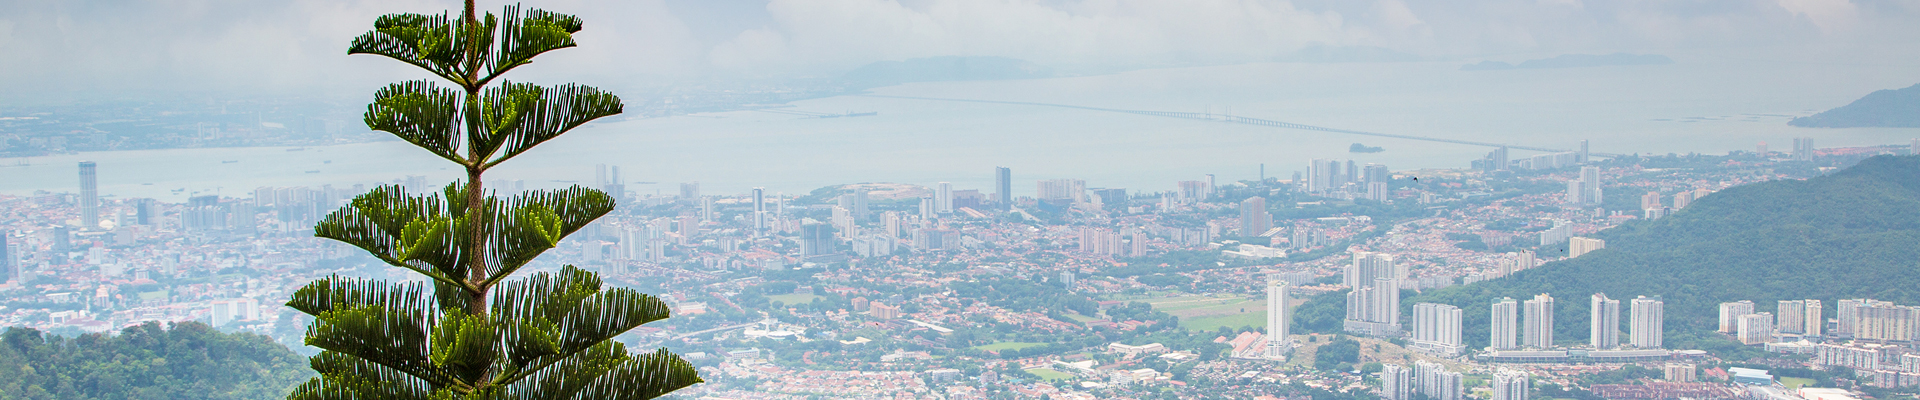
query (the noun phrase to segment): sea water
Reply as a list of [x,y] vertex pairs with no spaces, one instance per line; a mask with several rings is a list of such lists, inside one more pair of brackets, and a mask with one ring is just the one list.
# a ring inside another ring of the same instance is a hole
[[[877,112],[873,116],[817,118],[756,110],[596,122],[533,150],[489,173],[489,179],[523,180],[530,189],[593,183],[596,163],[619,166],[629,192],[673,195],[681,182],[701,181],[703,194],[729,195],[762,186],[775,193],[800,194],[828,185],[864,182],[953,183],[957,189],[992,191],[993,167],[1012,168],[1015,195],[1032,195],[1036,179],[1085,179],[1088,186],[1159,192],[1212,173],[1223,183],[1266,176],[1286,179],[1316,157],[1384,164],[1395,170],[1463,168],[1490,151],[1489,147],[1253,126],[1045,106],[936,101],[850,95],[793,102],[787,109],[815,113]],[[1569,149],[1588,139],[1594,152],[1627,154],[1724,153],[1768,142],[1775,151],[1789,151],[1792,137],[1811,137],[1822,147],[1907,143],[1920,129],[1807,129],[1786,126],[1787,119],[1844,105],[1874,90],[1902,88],[1920,80],[1898,56],[1817,62],[1782,56],[1675,56],[1677,64],[1495,71],[1460,71],[1461,61],[1389,63],[1268,63],[1141,70],[1107,75],[1025,80],[916,83],[870,90],[880,95],[1030,102],[1122,109],[1193,112],[1250,117],[1351,130]],[[398,141],[298,148],[272,147],[114,151],[0,160],[0,193],[23,195],[36,191],[77,192],[77,161],[97,161],[102,195],[183,201],[187,196],[213,194],[242,197],[256,187],[375,184],[420,174],[440,184],[463,177],[458,167]],[[1353,142],[1386,149],[1378,153],[1348,153]],[[1538,153],[1514,149],[1515,159]]]

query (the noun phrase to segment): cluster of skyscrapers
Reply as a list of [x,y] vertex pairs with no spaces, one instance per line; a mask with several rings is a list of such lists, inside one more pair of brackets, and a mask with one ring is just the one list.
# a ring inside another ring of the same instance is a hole
[[1582,164],[1590,161],[1589,141],[1583,139],[1579,145],[1579,149],[1575,151],[1561,152],[1542,154],[1520,159],[1511,159],[1509,148],[1503,146],[1495,149],[1481,159],[1473,162],[1473,168],[1489,172],[1515,170],[1541,170],[1554,169]]
[[1369,163],[1362,166],[1351,160],[1323,159],[1314,159],[1309,162],[1302,187],[1306,192],[1333,197],[1360,198],[1383,202],[1387,197],[1388,183],[1391,179],[1391,173],[1386,165]]
[[1380,375],[1382,383],[1382,400],[1414,400],[1416,393],[1428,399],[1437,400],[1460,400],[1465,399],[1464,374],[1447,370],[1443,364],[1421,361],[1414,363],[1412,368],[1396,364],[1384,365]]
[[1686,207],[1699,197],[1703,197],[1712,192],[1703,188],[1691,190],[1682,190],[1673,195],[1673,207],[1666,207],[1663,203],[1661,194],[1655,191],[1651,191],[1642,196],[1642,206],[1644,218],[1651,219],[1661,218]]
[[1404,266],[1396,263],[1393,255],[1383,253],[1355,252],[1351,263],[1343,275],[1343,283],[1352,289],[1346,296],[1346,316],[1343,326],[1344,331],[1377,336],[1399,335],[1402,330],[1399,313],[1401,282],[1409,275]]
[[1599,173],[1599,168],[1590,166],[1580,168],[1579,178],[1568,181],[1565,197],[1565,204],[1579,207],[1600,205],[1604,200],[1604,195],[1601,187],[1602,183]]
[[1146,255],[1147,249],[1147,235],[1145,230],[1140,228],[1125,229],[1128,234],[1124,238],[1121,232],[1106,228],[1090,227],[1081,227],[1079,238],[1079,250],[1084,253],[1100,255],[1138,257]]
[[[1555,349],[1554,328],[1554,298],[1543,293],[1521,303],[1509,298],[1498,299],[1491,306],[1491,334],[1489,348],[1493,350],[1513,350],[1522,348]],[[1640,349],[1657,349],[1663,347],[1664,303],[1660,298],[1641,296],[1631,302],[1628,345]],[[1588,346],[1598,350],[1621,348],[1620,331],[1620,302],[1601,293],[1592,295],[1590,303],[1590,328]]]
[[1774,313],[1757,311],[1754,302],[1745,300],[1719,304],[1719,331],[1733,335],[1744,344],[1760,344],[1776,342],[1784,338],[1801,337],[1820,337],[1841,338],[1877,342],[1911,342],[1920,339],[1920,308],[1871,299],[1845,299],[1837,301],[1833,320],[1824,318],[1824,305],[1820,299],[1778,300]]

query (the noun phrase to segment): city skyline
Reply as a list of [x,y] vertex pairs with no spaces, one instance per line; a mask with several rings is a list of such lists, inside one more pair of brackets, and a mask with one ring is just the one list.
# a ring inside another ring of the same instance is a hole
[[[1665,344],[1666,309],[1659,297],[1637,296],[1624,311],[1619,301],[1594,292],[1585,321],[1590,337],[1551,338],[1552,295],[1541,293],[1523,302],[1495,302],[1490,352],[1465,341],[1467,312],[1452,305],[1418,301],[1404,314],[1401,295],[1502,279],[1560,263],[1589,250],[1542,256],[1532,250],[1466,252],[1474,259],[1450,268],[1424,251],[1361,237],[1372,225],[1357,217],[1299,217],[1293,210],[1307,205],[1252,194],[1305,193],[1308,182],[1236,182],[1215,187],[1199,175],[1169,184],[1169,190],[1132,195],[1082,179],[1047,177],[1031,181],[1050,198],[1015,196],[1012,204],[999,203],[998,187],[978,188],[943,181],[923,185],[864,183],[832,186],[833,191],[788,195],[763,188],[746,194],[711,194],[705,181],[680,182],[673,193],[634,192],[623,165],[593,165],[591,186],[633,203],[627,214],[583,231],[588,237],[561,245],[562,260],[589,266],[639,285],[660,274],[700,280],[747,273],[825,273],[871,259],[917,274],[936,273],[898,257],[963,257],[1010,248],[1042,255],[1055,248],[1083,272],[1030,265],[1066,292],[1100,299],[1116,288],[1161,284],[1155,273],[1119,278],[1099,273],[1138,258],[1196,251],[1254,255],[1225,269],[1256,268],[1263,282],[1242,299],[1266,333],[1249,338],[1239,360],[1286,360],[1318,342],[1301,340],[1302,333],[1288,300],[1308,300],[1332,290],[1348,289],[1341,330],[1371,340],[1399,338],[1423,357],[1505,363],[1567,359],[1580,350],[1589,358],[1643,360],[1686,354]],[[372,185],[276,186],[233,191],[235,196],[199,195],[183,203],[101,195],[99,231],[79,230],[82,180],[65,194],[46,194],[30,200],[67,208],[67,218],[8,232],[9,259],[21,254],[32,263],[8,271],[15,279],[84,276],[104,282],[170,280],[219,268],[267,269],[299,264],[247,255],[253,245],[336,258],[340,249],[301,250],[305,226]],[[1896,304],[1861,299],[1780,300],[1774,313],[1736,315],[1732,337],[1754,346],[1830,353],[1834,364],[1853,363],[1854,344],[1795,344],[1811,330],[1824,330],[1822,304],[1838,304],[1847,340],[1908,340],[1903,325],[1887,325],[1910,311]],[[50,297],[106,309],[168,303],[164,318],[188,318],[240,329],[266,329],[277,324],[270,292],[226,292],[189,299],[143,304],[110,289],[105,299],[58,291]],[[842,292],[875,298],[856,319],[956,331],[955,322],[913,316],[929,309],[959,309],[960,304],[887,298],[867,289],[817,282],[770,294],[792,307]],[[1516,235],[1476,234],[1475,241],[1491,246],[1540,243],[1580,246],[1584,235],[1622,220],[1575,214],[1587,210],[1562,210],[1534,225],[1539,231]],[[1027,327],[1067,325],[1131,331],[1158,324],[1126,319],[1113,303],[1068,313],[1093,321],[1037,316]],[[1453,372],[1416,363],[1399,367],[1408,380],[1403,390],[1435,398],[1460,390]],[[183,250],[143,251],[164,245],[161,238],[251,238],[226,256],[200,256]],[[137,320],[87,312],[61,312],[59,325],[99,329]],[[1264,245],[1232,244],[1234,231],[1247,231],[1249,210],[1273,220]],[[703,294],[673,303],[676,310],[710,314],[734,298]],[[1282,269],[1287,257],[1339,244],[1359,247]],[[430,191],[437,183],[421,175],[405,175],[384,183],[411,190]],[[1002,276],[1013,269],[1006,262],[960,267],[978,277]],[[811,325],[786,322],[734,333],[758,338]],[[1417,207],[1438,204],[1415,189],[1404,189],[1389,200]],[[1328,191],[1318,198],[1368,202],[1373,191]],[[1718,186],[1664,189],[1675,196],[1717,192]],[[1532,204],[1561,204],[1557,190],[1529,196]],[[991,180],[1014,186],[1010,167],[995,167]],[[488,186],[510,191],[525,188],[522,180],[500,180]],[[1536,179],[1559,182],[1586,171],[1545,173]],[[1156,290],[1193,290],[1175,277]],[[1424,235],[1458,241],[1458,231],[1444,230]],[[1192,224],[1169,218],[1212,213]],[[1398,176],[1394,184],[1412,188],[1412,177]],[[1513,212],[1535,206],[1493,204]],[[1418,237],[1414,230],[1396,230],[1398,237]],[[1041,218],[1075,218],[1058,224]]]

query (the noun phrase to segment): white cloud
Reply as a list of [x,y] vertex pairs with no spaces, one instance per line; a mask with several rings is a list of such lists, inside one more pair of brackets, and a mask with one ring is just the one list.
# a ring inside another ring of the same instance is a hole
[[[626,86],[675,77],[831,75],[873,61],[952,55],[1012,56],[1062,68],[1244,62],[1271,59],[1311,44],[1373,46],[1422,55],[1467,57],[1522,52],[1677,52],[1706,47],[1781,44],[1899,44],[1916,42],[1915,6],[1896,0],[1703,0],[1679,2],[1663,0],[647,0],[622,1],[548,0],[526,2],[527,6],[582,15],[588,28],[578,36],[583,48],[553,52],[515,78],[545,82],[564,80]],[[253,92],[326,91],[360,93],[379,83],[421,75],[405,66],[370,56],[345,56],[348,40],[368,29],[376,15],[396,12],[433,12],[460,6],[453,0],[162,0],[135,2],[88,0],[0,0],[0,79],[0,89],[13,93],[75,94],[156,91]]]
[[934,0],[915,8],[890,0],[773,0],[767,7],[776,25],[746,32],[714,49],[712,63],[721,68],[755,71],[771,69],[839,70],[878,60],[947,55],[992,55],[1022,58],[1046,64],[1224,62],[1266,59],[1315,41],[1334,41],[1345,35],[1339,15],[1296,10],[1289,3],[1246,0],[1197,0],[1177,2],[1090,0],[1053,7],[1034,0]]

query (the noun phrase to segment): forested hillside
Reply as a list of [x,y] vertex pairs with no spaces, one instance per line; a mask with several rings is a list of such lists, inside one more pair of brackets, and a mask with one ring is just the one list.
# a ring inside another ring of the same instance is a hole
[[169,330],[154,323],[128,328],[116,335],[92,334],[71,338],[49,335],[30,329],[8,328],[0,337],[0,400],[33,399],[195,399],[282,400],[293,387],[314,375],[305,359],[262,335],[221,333],[200,322],[174,324]]
[[1556,340],[1567,343],[1583,342],[1588,337],[1588,298],[1598,291],[1622,301],[1624,314],[1630,299],[1640,295],[1661,296],[1666,300],[1666,325],[1669,347],[1685,347],[1716,327],[1718,302],[1745,300],[1758,302],[1758,311],[1774,311],[1774,301],[1786,299],[1822,299],[1832,317],[1837,299],[1866,297],[1908,304],[1920,304],[1920,240],[1920,157],[1878,156],[1836,173],[1803,181],[1777,181],[1730,188],[1705,197],[1670,217],[1649,221],[1635,221],[1598,233],[1609,247],[1573,260],[1554,262],[1501,279],[1433,291],[1403,300],[1408,313],[1416,302],[1438,302],[1462,307],[1467,344],[1475,348],[1487,345],[1491,301],[1504,296],[1522,300],[1547,292],[1556,299]]
[[1847,105],[1809,116],[1795,118],[1789,121],[1790,126],[1824,128],[1872,127],[1920,127],[1920,84],[1905,88],[1875,91]]

